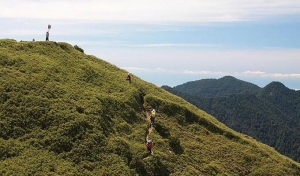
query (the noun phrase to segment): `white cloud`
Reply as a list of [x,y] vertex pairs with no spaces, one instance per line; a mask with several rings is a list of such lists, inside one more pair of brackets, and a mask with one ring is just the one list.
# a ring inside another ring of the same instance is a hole
[[236,72],[220,71],[200,70],[182,70],[178,69],[178,70],[173,69],[161,68],[150,68],[130,67],[123,67],[121,68],[132,72],[137,72],[142,73],[140,72],[155,73],[159,73],[178,74],[194,75],[209,76],[215,76],[213,77],[220,76],[218,77],[223,76],[230,75],[239,77],[252,76],[270,78],[300,78],[300,73],[289,73],[291,74],[283,73],[269,73],[262,71],[252,71]]
[[156,43],[154,44],[143,44],[133,45],[129,45],[127,46],[140,47],[215,47],[218,45],[209,44],[205,44],[189,43]]
[[181,73],[195,75],[212,75],[217,76],[228,75],[231,73],[219,71],[218,72],[214,71],[200,70],[185,70]]
[[267,77],[282,78],[300,78],[300,74],[296,73],[287,74],[285,73],[273,73],[269,74],[266,74],[261,76]]
[[45,30],[30,30],[26,29],[20,30],[16,29],[12,30],[2,29],[4,30],[0,30],[0,33],[5,34],[6,37],[11,36],[22,36],[27,35],[38,34],[42,34],[40,33],[44,34],[45,32]]
[[64,20],[62,19],[83,20],[97,20],[108,21],[131,22],[186,22],[239,21],[263,18],[272,15],[299,14],[300,12],[300,1],[292,0],[267,0],[263,1],[259,0],[244,1],[236,0],[221,0],[217,1],[205,0],[162,0],[164,1],[156,0],[115,0],[111,1],[101,0],[91,0],[87,1],[73,0],[53,0],[49,1],[41,0],[2,0],[0,10],[0,18],[30,18],[53,19]]
[[150,72],[155,73],[153,72],[158,73],[180,73],[183,71],[170,69],[160,68],[148,68],[132,67],[121,67],[122,69],[127,70],[131,72],[148,72],[148,73]]
[[[163,43],[145,44],[131,44],[123,42],[115,42],[113,43],[115,46],[132,47],[150,48],[157,48],[174,47],[196,47],[207,48],[218,47],[218,45],[211,44],[207,44],[189,43]],[[103,45],[110,45],[111,42],[106,43],[104,42],[98,44]],[[85,43],[89,43],[89,42],[85,42]],[[95,43],[93,42],[91,42],[91,43]]]
[[219,72],[213,71],[196,70],[192,71],[190,70],[186,70],[182,72],[185,74],[189,74],[202,75],[223,76],[230,75],[239,77],[250,76],[262,77],[269,78],[300,78],[300,73],[267,73],[263,71],[253,71],[237,72],[233,72],[217,71]]
[[82,45],[91,46],[114,46],[131,47],[136,48],[134,47],[141,48],[157,48],[174,47],[196,47],[207,48],[218,47],[218,45],[210,44],[206,44],[188,43],[165,43],[147,44],[133,44],[127,43],[123,41],[65,41],[67,42],[74,43],[74,42]]
[[150,72],[154,70],[152,69],[146,68],[132,67],[120,67],[123,69],[131,71],[135,71]]
[[256,76],[267,74],[265,72],[261,71],[244,71],[246,72],[242,72],[242,74],[247,75],[258,75]]
[[300,78],[300,73],[269,73],[262,71],[244,71],[246,72],[239,73],[235,73],[235,75],[242,76],[256,76],[260,77],[275,78]]
[[[68,24],[55,24],[54,29],[56,37],[57,36],[77,36],[82,35],[86,36],[105,35],[107,36],[112,35],[116,35],[120,33],[116,30],[112,30],[112,29],[108,30],[104,30],[97,28],[93,28],[89,26],[85,26],[85,28],[81,28],[82,25],[73,26]],[[21,23],[17,24],[20,26],[14,26],[14,29],[10,28],[0,28],[0,33],[4,34],[7,36],[16,36],[25,35],[40,34],[40,33],[44,34],[46,30],[45,30],[47,26],[47,22],[43,24],[38,23],[38,25],[33,25],[36,21],[32,21],[28,23],[32,25],[33,26],[28,26],[28,24]],[[55,29],[56,26],[59,26],[59,29]],[[15,24],[10,24],[9,27],[14,25]],[[18,20],[14,22],[18,23]],[[51,34],[51,29],[50,32]]]

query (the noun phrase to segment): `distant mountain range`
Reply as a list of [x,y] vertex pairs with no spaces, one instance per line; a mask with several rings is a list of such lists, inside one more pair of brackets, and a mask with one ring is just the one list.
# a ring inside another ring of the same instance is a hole
[[219,79],[206,79],[184,83],[175,87],[161,86],[166,90],[181,97],[203,110],[212,115],[231,128],[240,132],[251,136],[273,147],[278,151],[283,154],[290,157],[299,162],[300,160],[300,91],[292,90],[286,87],[281,82],[272,82],[265,87],[261,88],[251,83],[240,80],[229,75]]

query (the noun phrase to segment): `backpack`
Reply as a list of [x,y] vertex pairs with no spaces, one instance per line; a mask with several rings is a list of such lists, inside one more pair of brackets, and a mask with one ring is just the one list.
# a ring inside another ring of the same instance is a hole
[[151,114],[152,117],[155,117],[155,111],[152,111]]
[[148,149],[149,148],[152,148],[153,144],[153,142],[152,141],[148,141],[146,145]]

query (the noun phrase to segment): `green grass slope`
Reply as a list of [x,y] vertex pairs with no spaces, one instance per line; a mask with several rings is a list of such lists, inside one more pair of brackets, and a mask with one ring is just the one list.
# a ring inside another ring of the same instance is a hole
[[[45,42],[20,42],[6,39],[0,41],[0,175],[170,175],[300,175],[300,164],[276,152],[273,148],[258,142],[251,138],[231,130],[211,116],[193,106],[182,99],[150,83],[144,81],[134,76],[131,84],[125,81],[126,71],[93,56],[83,54],[67,43]],[[146,152],[144,141],[148,123],[144,108],[157,108],[157,123],[149,137],[155,141],[153,156],[144,157]]]

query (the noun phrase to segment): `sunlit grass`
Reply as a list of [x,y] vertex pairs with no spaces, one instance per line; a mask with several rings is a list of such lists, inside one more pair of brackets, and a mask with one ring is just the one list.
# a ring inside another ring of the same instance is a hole
[[[273,149],[228,128],[213,117],[191,105],[182,99],[167,92],[153,84],[143,81],[134,74],[130,85],[125,79],[127,72],[107,62],[90,55],[86,55],[66,43],[44,42],[18,42],[11,40],[0,40],[0,135],[0,175],[266,175],[295,175],[300,174],[300,168],[299,164],[279,154]],[[153,156],[144,157],[146,153],[145,142],[145,132],[149,123],[146,116],[144,107],[157,109],[156,127],[149,136],[155,142]]]

